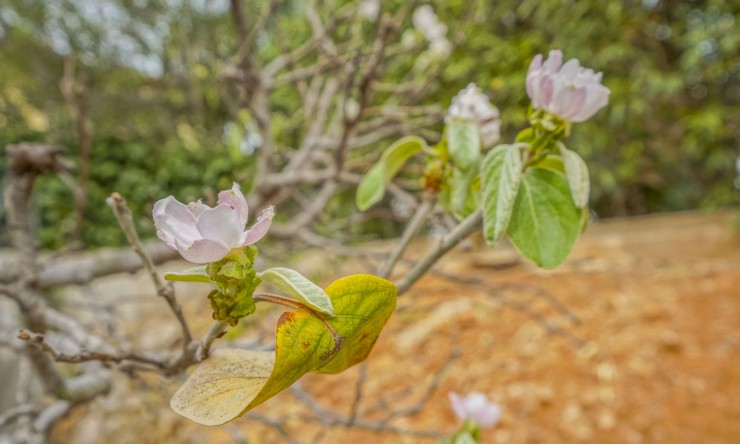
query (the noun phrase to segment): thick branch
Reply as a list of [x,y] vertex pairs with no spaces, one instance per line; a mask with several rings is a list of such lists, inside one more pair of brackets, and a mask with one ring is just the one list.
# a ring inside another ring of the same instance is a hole
[[417,263],[415,267],[406,274],[397,284],[399,296],[405,292],[434,265],[434,263],[453,248],[461,241],[480,228],[482,220],[482,210],[477,210],[458,225],[439,242],[436,247],[431,250]]

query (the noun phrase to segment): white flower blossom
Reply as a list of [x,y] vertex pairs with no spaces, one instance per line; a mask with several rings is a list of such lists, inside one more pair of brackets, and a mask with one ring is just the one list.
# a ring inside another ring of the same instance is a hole
[[502,411],[501,407],[497,404],[488,401],[485,395],[478,392],[474,392],[462,397],[452,391],[449,395],[453,410],[458,417],[464,421],[472,421],[482,428],[488,428],[493,426],[499,422]]
[[602,74],[586,68],[582,67],[577,59],[572,59],[563,64],[563,55],[560,50],[550,51],[548,58],[543,63],[543,57],[540,53],[532,60],[528,72],[526,82],[527,91],[534,108],[544,110],[561,118],[573,122],[582,122],[590,118],[599,110],[607,105],[610,92],[606,87],[601,84]]
[[234,183],[232,189],[221,191],[218,196],[218,205],[212,208],[198,201],[185,205],[170,196],[155,203],[153,211],[153,217],[158,237],[171,248],[177,250],[187,261],[203,264],[220,260],[233,248],[250,245],[261,239],[268,232],[275,210],[270,206],[263,211],[251,229],[245,230],[248,218],[248,207],[245,197],[241,192],[238,184]]

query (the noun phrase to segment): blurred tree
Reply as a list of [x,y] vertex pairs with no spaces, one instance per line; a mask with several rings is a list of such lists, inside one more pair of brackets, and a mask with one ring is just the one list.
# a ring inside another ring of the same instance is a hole
[[[183,201],[229,186],[232,179],[249,187],[263,138],[273,142],[282,161],[270,166],[278,171],[309,133],[303,105],[310,89],[297,74],[325,62],[313,53],[291,63],[293,77],[276,75],[269,93],[271,116],[269,134],[262,134],[257,116],[245,111],[243,95],[226,80],[242,46],[234,26],[260,30],[251,36],[251,62],[262,65],[311,41],[316,23],[339,18],[351,1],[321,2],[318,19],[310,14],[309,3],[294,0],[241,2],[224,0],[9,0],[0,5],[0,145],[25,140],[39,140],[66,146],[69,159],[80,160],[79,139],[72,114],[60,91],[65,57],[76,60],[78,85],[86,93],[92,144],[86,218],[95,222],[82,232],[87,246],[119,244],[124,241],[103,199],[115,189],[125,194],[140,223],[151,233],[150,206],[156,199],[174,192]],[[382,1],[383,13],[401,18],[388,43],[395,50],[374,78],[375,91],[362,111],[360,125],[373,126],[380,106],[391,102],[398,110],[411,105],[447,106],[453,95],[470,81],[480,84],[502,111],[504,135],[509,139],[523,126],[527,102],[523,76],[533,55],[557,48],[601,71],[612,93],[610,105],[589,124],[576,127],[573,145],[590,147],[582,153],[593,173],[591,204],[601,217],[737,204],[737,192],[733,187],[735,159],[740,141],[740,7],[725,1],[632,0],[621,2],[581,2],[574,0],[474,1],[452,0],[431,3],[453,46],[450,56],[419,49],[424,40],[402,1]],[[60,247],[74,233],[75,207],[70,183],[47,178],[40,185],[37,206],[45,246]],[[321,46],[330,45],[370,50],[376,30],[371,19],[358,15],[335,20]],[[409,124],[351,151],[348,161],[359,174],[391,138],[415,125]],[[353,212],[352,192],[341,192],[327,205],[334,216],[348,217]],[[439,112],[435,120],[417,128],[418,133],[432,139],[442,127]],[[352,234],[369,230],[389,234],[388,225],[369,222],[352,228]],[[343,90],[337,90],[330,106],[347,108],[358,96],[341,104]],[[229,12],[233,3],[244,8],[242,24]],[[397,93],[413,82],[420,87]]]

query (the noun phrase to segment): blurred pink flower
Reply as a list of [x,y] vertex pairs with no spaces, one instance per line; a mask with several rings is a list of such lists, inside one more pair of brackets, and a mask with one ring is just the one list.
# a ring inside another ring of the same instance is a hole
[[462,420],[475,422],[480,428],[488,428],[497,424],[500,419],[502,411],[501,407],[497,404],[488,401],[484,394],[477,392],[473,392],[464,397],[462,397],[452,391],[449,395],[453,410],[458,417]]
[[489,148],[496,144],[500,139],[500,129],[499,110],[491,104],[488,98],[474,83],[470,83],[467,87],[459,92],[453,99],[449,108],[445,120],[448,124],[452,119],[457,119],[474,121],[479,127],[481,142],[484,148]]
[[154,203],[153,216],[158,237],[170,247],[177,250],[187,261],[203,264],[220,260],[233,248],[250,245],[258,241],[268,232],[275,211],[271,205],[263,211],[251,229],[245,230],[248,218],[248,206],[238,184],[234,183],[232,189],[221,191],[218,195],[218,205],[212,208],[198,201],[184,205],[171,196]]
[[532,60],[527,74],[526,83],[527,92],[534,107],[548,112],[568,121],[577,122],[583,122],[591,117],[608,103],[610,90],[601,84],[602,74],[586,68],[582,67],[577,59],[572,59],[562,64],[563,55],[560,50],[550,51],[548,58],[543,63],[543,57],[540,53]]

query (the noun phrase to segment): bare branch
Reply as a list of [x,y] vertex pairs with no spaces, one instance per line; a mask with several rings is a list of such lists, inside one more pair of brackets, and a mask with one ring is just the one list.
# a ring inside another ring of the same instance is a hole
[[445,254],[479,228],[482,221],[482,210],[477,210],[458,225],[439,242],[436,247],[429,251],[401,280],[396,283],[399,295],[404,293]]
[[434,201],[432,196],[425,196],[421,204],[416,210],[410,221],[408,222],[400,239],[380,271],[379,272],[379,277],[387,278],[390,276],[395,265],[403,253],[413,237],[422,226],[433,209],[434,205]]
[[127,240],[136,254],[138,255],[142,263],[149,274],[157,290],[158,295],[164,298],[178,321],[181,327],[184,342],[183,347],[187,347],[192,340],[192,336],[187,321],[184,316],[181,308],[176,299],[173,284],[165,284],[156,269],[152,261],[146,253],[137,234],[131,213],[124,198],[118,193],[113,193],[106,201],[112,209],[117,220]]

